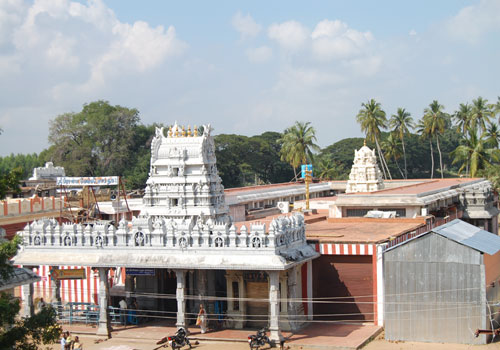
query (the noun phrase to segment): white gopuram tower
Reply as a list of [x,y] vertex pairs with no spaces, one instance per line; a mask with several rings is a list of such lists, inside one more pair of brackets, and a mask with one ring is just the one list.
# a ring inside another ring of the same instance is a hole
[[215,148],[210,125],[204,125],[202,134],[198,134],[197,127],[192,130],[179,127],[177,123],[168,130],[168,135],[164,135],[164,128],[157,128],[152,144],[150,174],[143,199],[144,208],[139,216],[148,216],[154,221],[161,219],[170,222],[189,224],[209,224],[220,223],[231,224],[229,210],[225,203],[223,186],[217,172]]
[[384,189],[383,181],[380,170],[377,163],[377,159],[375,154],[375,150],[372,150],[366,146],[366,140],[363,147],[358,150],[355,150],[355,156],[353,165],[350,173],[348,183],[347,181],[346,193],[366,192],[370,192]]

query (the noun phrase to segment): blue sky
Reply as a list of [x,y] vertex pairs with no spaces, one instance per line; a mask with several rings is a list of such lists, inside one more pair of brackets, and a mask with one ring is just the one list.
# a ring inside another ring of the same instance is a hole
[[454,1],[230,1],[166,1],[94,0],[90,1],[44,0],[39,1],[5,0],[0,2],[0,124],[4,131],[0,137],[0,155],[39,152],[48,146],[48,124],[51,119],[65,112],[78,112],[84,103],[102,99],[124,106],[139,109],[143,123],[212,124],[216,133],[259,134],[268,130],[281,131],[296,121],[310,121],[317,131],[319,145],[326,146],[346,137],[362,136],[355,118],[362,102],[375,97],[390,117],[398,107],[404,107],[418,120],[427,104],[436,98],[451,113],[462,103],[481,96],[492,102],[499,96],[500,60],[500,0]]

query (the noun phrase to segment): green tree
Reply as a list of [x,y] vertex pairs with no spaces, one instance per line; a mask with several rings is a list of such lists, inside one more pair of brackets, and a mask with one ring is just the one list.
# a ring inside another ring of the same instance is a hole
[[422,119],[418,122],[417,127],[417,131],[422,139],[428,140],[429,141],[431,160],[431,173],[430,178],[433,179],[434,165],[434,156],[432,140],[432,135],[429,123],[426,123],[424,119]]
[[7,193],[11,191],[15,193],[21,193],[20,186],[20,181],[22,178],[22,173],[23,175],[22,169],[18,167],[11,170],[7,172],[0,172],[0,199],[4,199]]
[[499,129],[497,124],[495,123],[489,123],[485,133],[484,134],[486,138],[486,142],[492,146],[492,147],[497,148],[499,147],[500,139],[500,129]]
[[411,129],[415,127],[413,120],[410,113],[403,108],[398,108],[397,113],[391,116],[391,118],[389,122],[390,126],[393,130],[398,136],[401,141],[403,151],[404,163],[404,177],[406,180],[408,176],[407,167],[406,152],[404,139],[405,135],[409,134]]
[[381,104],[372,99],[365,103],[360,104],[362,107],[359,111],[356,117],[361,129],[366,135],[367,141],[375,142],[378,154],[382,167],[385,179],[388,175],[391,180],[392,177],[382,152],[379,142],[381,129],[386,129],[387,125],[386,113],[381,109]]
[[338,178],[339,174],[339,168],[335,162],[326,156],[316,157],[316,163],[314,167],[315,176],[323,180],[332,180]]
[[479,128],[479,132],[482,133],[486,131],[486,125],[490,122],[490,118],[492,114],[490,107],[487,100],[480,97],[476,98],[478,99],[473,100],[472,104],[471,113],[470,120],[471,118],[470,125],[471,129],[475,130]]
[[492,103],[489,107],[492,113],[492,116],[494,116],[498,115],[499,117],[499,123],[500,121],[500,96],[497,97],[497,102],[493,104]]
[[453,114],[453,119],[455,120],[457,127],[457,131],[462,133],[464,136],[467,133],[470,127],[471,121],[472,110],[472,106],[467,103],[463,104],[464,103],[461,103],[458,110]]
[[281,153],[281,160],[288,162],[293,167],[294,171],[295,179],[297,179],[296,169],[302,164],[306,164],[314,159],[313,151],[319,151],[320,149],[315,143],[316,139],[315,130],[310,124],[310,122],[297,122],[293,125],[285,130],[282,138],[277,141],[282,144]]
[[[58,342],[61,332],[61,327],[57,324],[55,310],[49,306],[43,309],[33,316],[22,318],[17,317],[20,310],[20,305],[19,300],[4,292],[0,293],[0,349],[8,349],[31,350],[41,349],[45,345],[49,345]],[[21,241],[17,235],[12,241],[8,241],[0,242],[0,276],[7,280],[12,274],[13,268],[9,261],[10,258],[15,255]]]
[[405,175],[399,165],[398,160],[402,156],[401,142],[399,138],[392,132],[382,143],[382,147],[385,152],[385,156],[387,160],[393,159],[396,166],[400,173],[402,178],[405,178]]
[[459,173],[468,167],[470,167],[470,177],[476,177],[479,171],[484,170],[491,165],[490,159],[498,163],[499,159],[499,150],[497,149],[488,148],[488,145],[486,141],[483,137],[477,137],[477,130],[470,130],[468,137],[464,138],[463,142],[452,153],[454,158],[453,163],[460,163],[461,165]]
[[439,135],[442,135],[444,133],[447,122],[447,115],[443,112],[444,106],[440,104],[436,99],[428,107],[424,109],[423,121],[430,134],[430,136],[435,138],[439,155],[440,163],[441,174],[441,178],[444,177],[442,157],[439,140]]
[[138,123],[139,119],[137,110],[118,106],[112,106],[106,101],[96,101],[83,106],[82,112],[76,113],[66,113],[57,117],[49,123],[49,141],[52,145],[47,156],[53,158],[55,163],[63,165],[68,175],[87,176],[122,175],[127,168],[131,166],[130,156],[134,143],[134,129]]

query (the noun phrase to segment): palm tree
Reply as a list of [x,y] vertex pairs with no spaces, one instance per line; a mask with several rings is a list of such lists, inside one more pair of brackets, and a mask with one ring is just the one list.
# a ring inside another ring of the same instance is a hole
[[403,178],[407,180],[407,167],[405,147],[404,136],[410,133],[409,128],[412,129],[415,127],[413,120],[410,113],[403,108],[398,108],[397,113],[392,115],[389,122],[390,126],[393,130],[398,136],[401,141],[402,145],[404,161],[404,174]]
[[495,123],[489,123],[485,133],[483,134],[486,138],[486,142],[494,148],[498,148],[500,143],[500,129],[499,129],[497,124]]
[[417,131],[420,135],[422,139],[425,139],[429,140],[430,147],[431,161],[431,179],[433,179],[434,163],[433,147],[432,140],[432,134],[429,126],[427,122],[426,124],[423,118],[422,118],[417,125]]
[[457,147],[452,153],[453,158],[454,156],[453,164],[462,162],[459,173],[470,164],[470,177],[476,177],[479,170],[485,170],[490,164],[491,166],[490,160],[499,161],[499,150],[497,149],[487,148],[488,145],[486,141],[483,137],[478,137],[476,130],[473,129],[469,131],[469,137],[464,139],[462,144]]
[[471,121],[472,107],[472,106],[467,103],[463,104],[464,103],[460,104],[459,109],[453,114],[453,118],[454,118],[457,124],[457,131],[462,133],[465,136],[470,126]]
[[440,104],[436,99],[429,106],[429,107],[424,109],[424,115],[423,117],[424,123],[428,126],[431,136],[436,138],[436,141],[440,160],[441,178],[445,177],[444,176],[442,162],[442,157],[439,140],[439,135],[444,133],[446,122],[446,114],[443,112],[444,106]]
[[337,165],[334,161],[325,156],[323,156],[319,161],[319,162],[316,167],[316,176],[321,179],[331,180],[338,176],[339,174],[339,169]]
[[399,165],[398,160],[401,156],[401,147],[402,141],[398,137],[398,136],[393,133],[391,133],[386,140],[382,141],[382,147],[385,152],[385,156],[387,160],[393,158],[396,165],[400,173],[402,178],[406,178],[402,170]]
[[294,169],[295,180],[297,180],[296,168],[301,164],[305,164],[313,160],[313,150],[318,151],[321,149],[315,143],[316,139],[315,130],[310,124],[310,122],[304,122],[306,123],[296,121],[294,125],[286,129],[282,137],[276,141],[282,144],[280,152],[281,160],[289,163]]
[[499,123],[500,121],[500,96],[497,97],[497,102],[493,104],[492,103],[489,107],[492,113],[492,116],[494,116],[498,115],[499,117]]
[[486,124],[490,122],[490,118],[492,114],[492,112],[488,104],[487,105],[487,100],[480,97],[476,98],[478,99],[473,100],[470,119],[471,118],[470,124],[472,129],[480,128],[480,132],[483,133],[486,129]]
[[384,176],[387,180],[387,174],[392,181],[392,177],[386,163],[378,140],[381,132],[380,129],[385,129],[387,121],[385,112],[381,108],[381,104],[372,99],[365,103],[361,104],[362,108],[359,111],[356,117],[362,131],[365,132],[367,140],[370,141],[375,142],[379,158],[381,162]]

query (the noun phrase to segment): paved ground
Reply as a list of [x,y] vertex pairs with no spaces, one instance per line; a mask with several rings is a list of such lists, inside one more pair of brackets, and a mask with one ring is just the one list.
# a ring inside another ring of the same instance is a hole
[[[350,349],[361,348],[365,350],[446,350],[450,349],[457,350],[500,350],[500,342],[479,346],[475,345],[407,342],[388,342],[383,339],[383,332],[377,336],[369,335],[376,328],[375,333],[380,331],[375,326],[334,325],[317,324],[293,335],[285,344],[285,348],[306,350],[329,349]],[[113,333],[113,338],[107,340],[94,336],[96,329],[82,325],[73,325],[63,327],[80,336],[86,350],[163,350],[167,347],[160,347],[155,343],[167,334],[175,332],[175,327],[150,323],[144,326],[116,327]],[[202,336],[197,328],[191,328],[191,337],[194,349],[205,350],[249,350],[246,340],[247,335],[253,332],[249,330],[227,330],[219,332],[212,332]],[[376,339],[363,346],[362,342],[374,338]],[[58,350],[57,345],[52,348]],[[289,337],[292,334],[286,333]]]
[[[380,331],[380,327],[369,325],[357,325],[325,324],[313,324],[294,334],[284,332],[283,334],[286,339],[285,345],[290,348],[305,349],[311,348],[338,349],[358,349],[370,339],[376,336]],[[151,322],[144,325],[123,327],[115,325],[112,335],[112,339],[96,343],[100,338],[95,337],[96,328],[83,325],[63,326],[64,330],[68,330],[84,339],[86,344],[85,349],[102,349],[117,350],[146,349],[150,350],[156,347],[156,342],[167,335],[175,333],[176,328],[172,325]],[[199,329],[192,327],[190,331],[190,339],[199,343],[198,348],[212,348],[223,349],[232,344],[228,349],[247,348],[247,335],[255,333],[255,330],[226,330],[209,332],[205,334],[200,334]],[[210,343],[217,343],[217,347],[211,347]]]

